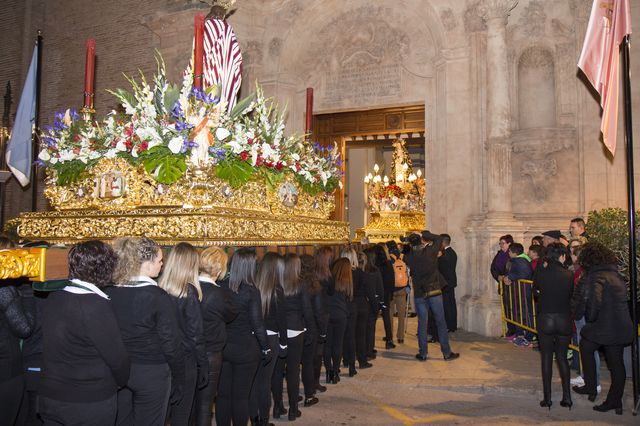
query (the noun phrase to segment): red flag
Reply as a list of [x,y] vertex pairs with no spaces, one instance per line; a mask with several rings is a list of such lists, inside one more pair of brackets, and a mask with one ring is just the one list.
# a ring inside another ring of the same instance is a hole
[[628,0],[594,0],[581,55],[578,64],[593,86],[600,95],[600,104],[603,110],[601,129],[605,145],[613,155],[616,147],[620,58],[619,47],[625,35],[631,34],[631,27],[630,10]]

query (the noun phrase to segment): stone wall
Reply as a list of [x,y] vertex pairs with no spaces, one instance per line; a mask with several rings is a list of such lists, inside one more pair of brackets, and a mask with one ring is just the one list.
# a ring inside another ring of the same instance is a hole
[[[596,208],[626,205],[624,142],[621,121],[616,158],[608,158],[599,139],[599,105],[576,69],[592,1],[584,0],[399,0],[393,2],[364,0],[238,0],[238,10],[231,18],[245,57],[243,93],[252,91],[256,80],[289,111],[288,132],[303,131],[306,87],[315,88],[315,112],[331,112],[425,103],[426,163],[429,202],[427,219],[432,231],[451,233],[460,260],[458,268],[461,324],[465,328],[491,335],[499,332],[499,302],[488,269],[499,235],[510,232],[527,246],[530,236],[550,228],[566,230],[570,218]],[[171,78],[178,78],[190,55],[193,15],[207,7],[196,0],[156,0],[93,2],[74,0],[10,0],[0,15],[0,56],[7,58],[0,72],[0,88],[11,79],[17,104],[37,24],[45,30],[42,113],[45,124],[55,110],[81,103],[85,38],[97,38],[96,106],[99,114],[107,113],[115,104],[103,89],[127,85],[121,73],[153,72],[155,47],[165,56]],[[8,189],[7,215],[12,216],[29,207],[28,198],[13,182]],[[640,112],[640,94],[636,83],[632,93],[636,122]],[[640,16],[640,0],[631,0],[632,16]],[[640,61],[632,61],[632,75],[640,75]],[[640,57],[638,43],[633,46],[632,58]]]

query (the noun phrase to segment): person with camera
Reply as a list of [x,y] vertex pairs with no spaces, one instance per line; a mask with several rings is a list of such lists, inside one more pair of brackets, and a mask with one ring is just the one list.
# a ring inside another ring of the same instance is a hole
[[406,259],[414,285],[415,303],[418,316],[418,334],[419,352],[415,357],[421,361],[427,361],[427,339],[428,313],[431,309],[437,327],[442,354],[446,362],[459,358],[459,354],[452,351],[449,344],[443,304],[442,291],[446,283],[439,273],[437,260],[442,241],[442,236],[424,230],[421,234],[413,233],[408,238],[411,250]]

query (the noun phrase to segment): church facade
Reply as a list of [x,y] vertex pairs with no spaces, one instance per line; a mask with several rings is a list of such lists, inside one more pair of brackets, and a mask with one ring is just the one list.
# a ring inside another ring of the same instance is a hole
[[[622,119],[619,124],[619,142],[615,157],[608,156],[599,138],[599,104],[576,66],[592,4],[591,0],[379,0],[237,0],[235,13],[229,17],[241,45],[244,59],[242,94],[253,91],[256,81],[282,105],[288,105],[288,132],[303,131],[306,87],[314,88],[314,112],[320,114],[414,105],[424,106],[425,168],[427,201],[426,222],[431,232],[448,232],[459,257],[458,268],[460,327],[487,335],[500,334],[500,310],[496,284],[488,271],[500,235],[510,233],[527,247],[531,237],[547,229],[561,229],[568,235],[569,220],[595,209],[626,206],[626,183]],[[131,75],[139,69],[150,75],[155,68],[154,49],[158,49],[165,59],[170,77],[176,81],[189,60],[195,12],[208,10],[209,6],[195,0],[156,0],[93,2],[74,0],[7,0],[8,7],[0,13],[0,53],[4,65],[0,71],[0,88],[10,80],[15,100],[10,113],[14,114],[37,28],[44,29],[42,123],[46,123],[53,112],[81,102],[84,39],[94,37],[97,43],[96,108],[99,115],[107,113],[117,102],[104,89],[127,86],[121,72]],[[6,216],[10,218],[31,207],[29,194],[12,181],[7,187]],[[640,89],[631,87],[635,118],[640,110]],[[631,0],[631,16],[640,16],[640,0]],[[632,59],[632,74],[640,75],[640,62]],[[638,44],[632,46],[632,58],[640,58]],[[37,208],[48,208],[42,197]]]

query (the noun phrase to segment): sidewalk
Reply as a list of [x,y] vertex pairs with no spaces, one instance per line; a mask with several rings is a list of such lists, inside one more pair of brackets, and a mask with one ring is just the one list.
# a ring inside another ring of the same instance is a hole
[[[378,323],[377,338],[378,355],[373,368],[362,370],[353,378],[348,377],[344,368],[341,383],[328,386],[328,391],[318,395],[321,403],[309,408],[300,407],[304,414],[297,422],[301,425],[411,425],[434,424],[564,424],[569,422],[582,424],[640,424],[640,417],[632,416],[631,382],[626,382],[624,415],[594,412],[586,396],[572,394],[574,404],[571,411],[558,405],[562,397],[558,370],[554,368],[552,406],[551,410],[538,406],[542,396],[539,353],[527,348],[518,348],[504,339],[484,337],[460,330],[450,335],[453,350],[461,353],[460,359],[450,362],[444,361],[438,344],[429,344],[429,361],[419,363],[414,357],[417,352],[416,320],[411,318],[404,344],[392,350],[382,350],[382,320]],[[607,392],[609,385],[609,374],[603,362],[603,391]],[[595,403],[601,403],[605,398],[601,393]]]

